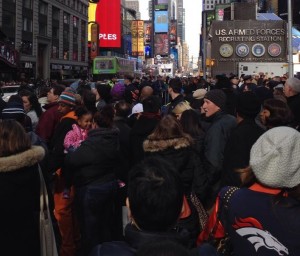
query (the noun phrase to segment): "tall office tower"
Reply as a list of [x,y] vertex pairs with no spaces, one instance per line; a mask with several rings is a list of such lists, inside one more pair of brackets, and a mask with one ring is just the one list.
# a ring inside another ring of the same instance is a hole
[[180,36],[180,41],[182,45],[183,39],[183,32],[184,34],[183,27],[184,22],[183,19],[183,10],[184,12],[183,4],[183,0],[177,0],[177,34],[179,38]]
[[182,40],[184,43],[185,39],[185,10],[183,7],[183,17],[182,15],[183,19],[182,17],[183,22],[182,29],[183,27],[182,34]]
[[132,9],[132,10],[136,11],[136,19],[139,19],[137,20],[141,19],[141,14],[139,10],[139,1],[137,0],[126,0],[125,3],[126,8]]

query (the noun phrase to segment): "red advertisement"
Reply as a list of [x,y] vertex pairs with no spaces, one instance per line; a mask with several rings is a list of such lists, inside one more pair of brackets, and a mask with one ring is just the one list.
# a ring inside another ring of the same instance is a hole
[[97,5],[95,18],[97,23],[99,24],[99,47],[120,48],[121,46],[121,14],[120,10],[121,6],[120,4],[120,0],[101,0]]

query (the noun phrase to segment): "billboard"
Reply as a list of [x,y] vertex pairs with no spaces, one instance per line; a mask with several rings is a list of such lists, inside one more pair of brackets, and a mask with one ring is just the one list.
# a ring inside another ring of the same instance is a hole
[[151,44],[152,30],[152,25],[151,21],[144,21],[144,44],[147,45]]
[[144,21],[142,20],[133,20],[131,24],[132,43],[132,55],[135,56],[144,56]]
[[131,27],[132,43],[132,54],[133,56],[137,56],[138,54],[138,36],[137,25],[137,21],[135,20],[134,19],[131,23]]
[[155,33],[167,33],[168,31],[168,11],[155,11],[155,20],[154,24],[155,28]]
[[145,48],[145,58],[151,58],[151,54],[152,50],[150,45],[146,45]]
[[138,25],[137,23],[138,37],[138,56],[144,56],[144,22],[143,20],[139,20],[137,21]]
[[99,27],[97,23],[95,23],[91,25],[91,46],[90,57],[92,61],[97,55],[98,57],[99,41]]
[[[89,6],[89,13],[88,11],[89,22],[96,22],[99,26],[99,47],[120,48],[121,46],[121,9],[120,0],[102,0],[98,2],[100,3],[94,4],[90,3]],[[90,34],[88,39],[91,40]]]
[[166,33],[162,34],[155,34],[154,41],[154,51],[155,55],[164,55],[164,56],[169,54],[169,45],[168,34]]
[[230,4],[224,5],[225,4],[221,5],[223,4],[217,4],[215,7],[215,19],[219,21],[230,20],[231,10],[231,6]]
[[175,45],[178,43],[176,42],[177,36],[177,22],[176,20],[172,20],[170,23],[169,32],[169,37],[170,45]]
[[124,52],[129,55],[132,55],[132,37],[130,33],[130,35],[128,34],[129,35],[124,35],[123,38]]

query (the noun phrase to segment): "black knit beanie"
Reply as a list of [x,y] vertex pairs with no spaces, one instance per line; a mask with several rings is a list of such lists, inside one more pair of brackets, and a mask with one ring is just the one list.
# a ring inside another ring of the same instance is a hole
[[218,89],[214,89],[206,93],[205,97],[203,98],[210,100],[212,102],[222,110],[224,110],[226,105],[226,95],[222,90]]
[[261,107],[260,101],[259,100],[256,94],[250,91],[248,91],[240,94],[237,100],[237,104],[236,108],[237,112],[245,117],[254,118],[255,118],[260,111]]

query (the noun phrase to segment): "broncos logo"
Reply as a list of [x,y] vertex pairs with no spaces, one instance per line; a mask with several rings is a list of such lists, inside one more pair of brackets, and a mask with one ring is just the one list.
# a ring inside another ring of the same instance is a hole
[[267,231],[263,230],[263,228],[261,224],[254,218],[243,218],[245,219],[241,219],[235,220],[235,224],[233,226],[236,230],[236,231],[240,236],[244,237],[254,245],[256,252],[260,247],[264,247],[268,249],[277,251],[279,255],[289,255],[288,249],[282,244],[273,236]]

